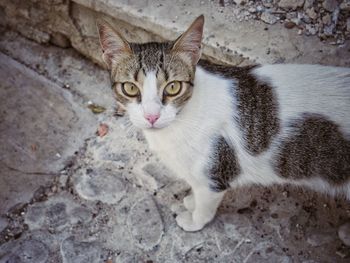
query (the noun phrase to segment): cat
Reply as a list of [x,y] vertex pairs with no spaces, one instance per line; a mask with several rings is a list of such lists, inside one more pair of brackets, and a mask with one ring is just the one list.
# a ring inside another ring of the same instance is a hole
[[252,184],[268,185],[275,184],[290,184],[307,187],[333,195],[341,195],[350,200],[350,68],[313,65],[280,64],[239,67],[214,65],[200,59],[201,55],[204,15],[198,17],[184,33],[174,41],[159,43],[154,42],[141,44],[129,43],[122,35],[102,19],[97,22],[103,59],[110,70],[113,88],[116,94],[116,100],[121,110],[125,112],[133,125],[142,130],[150,148],[160,159],[163,163],[191,186],[191,194],[184,198],[183,203],[187,210],[176,217],[177,224],[185,231],[198,231],[213,219],[226,191],[231,188]]

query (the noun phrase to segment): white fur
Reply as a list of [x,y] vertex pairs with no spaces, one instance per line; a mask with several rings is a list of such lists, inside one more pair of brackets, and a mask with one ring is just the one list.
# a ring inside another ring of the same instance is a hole
[[[285,65],[265,65],[256,69],[254,72],[257,78],[268,82],[272,85],[277,96],[279,107],[279,118],[281,122],[282,129],[279,136],[276,140],[277,142],[290,134],[290,130],[286,126],[292,120],[299,117],[305,112],[319,114],[323,115],[337,124],[345,137],[350,140],[350,68],[330,67],[318,65],[303,65],[287,64]],[[327,182],[319,178],[315,178],[304,180],[283,180],[271,172],[270,179],[275,183],[287,183],[302,186],[306,186],[320,192],[328,193],[333,196],[338,195],[345,195],[350,201],[350,182],[341,186],[332,186]],[[276,148],[276,144],[272,144],[269,150],[260,157],[270,160],[274,154]],[[263,177],[268,178],[268,173]]]
[[[157,152],[162,161],[177,173],[182,178],[199,182],[197,183],[207,185],[198,173],[205,165],[211,149],[208,142],[212,140],[214,134],[220,134],[224,124],[222,120],[230,120],[232,117],[230,108],[232,108],[230,96],[226,96],[231,84],[226,80],[210,75],[198,67],[194,84],[195,86],[192,97],[171,125],[162,129],[156,130],[143,130],[150,147],[153,151]],[[226,92],[217,92],[217,86],[228,90]],[[217,98],[212,100],[208,98]],[[217,101],[221,102],[219,105]]]
[[[233,82],[216,75],[210,74],[197,66],[193,95],[190,100],[170,125],[161,129],[145,129],[144,133],[151,149],[156,152],[161,160],[181,178],[187,181],[190,185],[194,194],[194,200],[187,201],[185,206],[194,207],[194,212],[187,211],[178,216],[177,222],[184,230],[195,231],[200,229],[213,218],[223,195],[210,191],[208,187],[210,181],[208,176],[205,172],[212,152],[211,143],[216,136],[221,135],[234,147],[242,173],[232,183],[232,187],[253,184],[269,185],[275,183],[292,183],[298,185],[305,185],[319,191],[335,194],[343,194],[350,199],[350,183],[334,188],[320,178],[295,181],[284,179],[276,175],[270,161],[275,151],[273,146],[265,152],[257,156],[253,156],[245,150],[241,131],[233,120],[237,113],[236,102],[231,89]],[[289,119],[297,117],[304,111],[323,114],[340,125],[346,135],[350,133],[350,69],[342,68],[302,65],[268,65],[256,69],[255,73],[257,77],[271,82],[275,89],[278,99],[280,116],[282,123],[282,136],[289,132],[285,127]]]
[[[158,129],[163,128],[167,126],[172,122],[173,122],[176,116],[177,110],[175,107],[170,104],[164,106],[161,101],[161,94],[158,94],[157,81],[155,72],[148,72],[145,77],[141,94],[141,104],[137,102],[132,102],[127,105],[127,109],[131,122],[137,127],[143,129],[147,129],[152,128]],[[145,119],[145,115],[159,115],[160,115],[159,119],[152,125]]]
[[346,134],[350,134],[350,68],[329,67],[318,65],[302,65],[286,64],[284,65],[265,65],[255,70],[255,75],[260,79],[270,82],[276,91],[279,105],[280,117],[282,121],[282,125],[284,125],[293,118],[299,117],[304,112],[309,112],[322,114],[337,123],[343,130]]
[[142,107],[145,114],[153,115],[158,114],[160,113],[161,105],[161,101],[157,93],[158,93],[157,84],[157,78],[155,72],[151,71],[153,72],[148,72],[145,77],[143,84],[142,95]]

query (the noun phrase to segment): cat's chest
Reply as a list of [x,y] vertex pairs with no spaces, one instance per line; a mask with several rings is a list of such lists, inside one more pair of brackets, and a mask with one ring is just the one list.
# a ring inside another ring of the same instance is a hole
[[175,147],[177,139],[170,136],[159,135],[157,134],[154,134],[150,135],[146,135],[146,139],[148,143],[148,145],[151,151],[159,155],[160,158],[168,156],[172,156],[176,154],[176,152],[180,149],[176,149],[176,147]]
[[145,136],[149,147],[151,151],[157,154],[159,158],[166,162],[173,162],[181,158],[179,157],[187,154],[191,147],[188,142],[188,134],[179,133],[173,132],[164,133],[160,132],[155,132],[147,133],[146,131]]
[[155,153],[160,160],[168,167],[181,177],[185,174],[189,174],[193,167],[193,163],[197,161],[203,150],[207,145],[208,138],[204,138],[205,136],[199,134],[195,134],[189,130],[185,131],[177,131],[175,128],[174,130],[165,132],[145,132],[145,136],[149,147],[151,151]]

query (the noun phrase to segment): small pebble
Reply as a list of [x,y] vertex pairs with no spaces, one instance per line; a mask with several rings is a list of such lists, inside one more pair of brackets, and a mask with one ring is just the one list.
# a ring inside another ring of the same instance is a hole
[[282,193],[284,197],[288,197],[289,195],[288,191],[283,191]]
[[345,245],[350,247],[350,222],[348,222],[340,226],[338,230],[338,234],[339,238]]
[[251,7],[247,10],[251,13],[256,13],[257,11],[257,9],[253,7]]
[[284,23],[284,27],[288,29],[291,29],[295,27],[297,25],[295,23],[291,21],[288,21]]
[[342,258],[347,258],[349,256],[349,252],[347,248],[341,248],[336,251],[336,255],[337,255]]
[[62,175],[66,175],[67,174],[67,170],[61,170],[60,173]]
[[109,128],[107,124],[103,123],[101,124],[100,124],[97,131],[97,135],[100,137],[104,137],[108,132]]
[[269,24],[275,24],[278,20],[279,19],[275,16],[269,13],[265,12],[264,11],[261,15],[260,19],[266,23]]

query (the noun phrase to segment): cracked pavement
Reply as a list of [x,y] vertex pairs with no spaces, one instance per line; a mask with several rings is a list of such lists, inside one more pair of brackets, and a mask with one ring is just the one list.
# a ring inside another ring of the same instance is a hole
[[[109,74],[72,50],[40,45],[25,39],[10,31],[2,31],[0,38],[0,95],[1,99],[0,112],[0,255],[0,262],[52,263],[67,262],[104,262],[329,262],[349,262],[350,250],[339,238],[337,230],[350,219],[350,204],[342,200],[335,200],[315,193],[286,186],[269,188],[253,187],[229,192],[219,210],[216,219],[202,231],[188,234],[177,227],[174,216],[183,208],[182,199],[188,192],[188,186],[183,182],[175,180],[170,174],[149,151],[141,133],[130,128],[125,118],[114,117],[114,98],[109,86]],[[88,106],[91,102],[106,108],[105,113],[93,114]],[[102,122],[110,128],[104,137],[97,136],[96,131]],[[349,228],[343,227],[345,234],[350,232]]]

